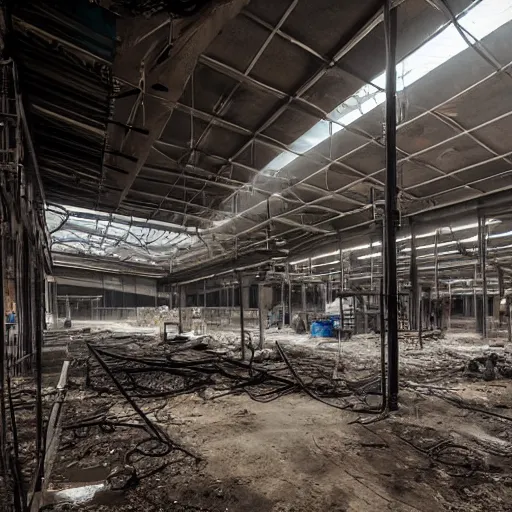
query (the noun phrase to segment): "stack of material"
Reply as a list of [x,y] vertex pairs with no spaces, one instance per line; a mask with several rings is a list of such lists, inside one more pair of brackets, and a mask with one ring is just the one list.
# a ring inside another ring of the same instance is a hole
[[148,327],[161,326],[165,322],[177,322],[179,315],[177,309],[171,309],[167,306],[163,306],[158,308],[137,308],[137,316],[136,325],[143,327]]

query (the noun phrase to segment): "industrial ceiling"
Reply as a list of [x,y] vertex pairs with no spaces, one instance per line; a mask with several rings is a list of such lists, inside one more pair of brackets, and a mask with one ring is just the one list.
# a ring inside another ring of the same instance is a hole
[[[233,264],[234,259],[257,253],[262,258],[289,255],[291,260],[310,251],[349,242],[363,235],[376,241],[381,233],[380,213],[384,187],[383,78],[385,55],[381,2],[325,0],[228,0],[190,3],[190,11],[169,13],[172,2],[87,1],[74,3],[39,1],[17,3],[11,15],[22,88],[31,118],[40,170],[47,197],[54,252],[152,265],[166,270],[193,272],[206,261]],[[507,214],[507,193],[512,187],[512,148],[508,135],[512,110],[510,40],[512,29],[512,4],[510,0],[406,0],[395,2],[398,15],[398,172],[400,213],[404,229],[408,229],[410,217],[442,229],[447,207],[454,218],[475,217],[478,210],[494,216]]]

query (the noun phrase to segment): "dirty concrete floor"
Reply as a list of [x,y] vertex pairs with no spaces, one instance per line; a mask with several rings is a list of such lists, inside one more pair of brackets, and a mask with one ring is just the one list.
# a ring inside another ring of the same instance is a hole
[[[492,350],[506,355],[511,347],[488,348],[475,336],[462,333],[450,333],[445,340],[431,340],[422,351],[405,343],[401,347],[405,386],[400,395],[400,411],[382,419],[348,410],[333,409],[301,393],[283,396],[269,403],[255,402],[245,395],[208,399],[200,392],[158,401],[150,400],[140,403],[147,413],[158,407],[155,417],[171,438],[200,456],[200,463],[176,462],[125,491],[106,494],[89,503],[58,505],[53,510],[122,511],[199,511],[270,512],[379,511],[512,511],[511,421],[460,407],[450,399],[455,394],[474,405],[512,418],[512,382],[502,378],[489,383],[462,375],[464,361]],[[137,439],[140,433],[131,429],[116,428],[114,433],[92,428],[71,447],[61,445],[50,484],[53,489],[102,482],[114,468],[123,464],[123,443]],[[378,347],[373,336],[356,338],[342,345],[343,373],[352,378],[365,377],[378,368]],[[90,393],[73,373],[63,422],[77,421],[113,400],[123,415],[130,412],[121,398]],[[299,350],[295,362],[300,366],[300,350],[309,351],[334,363],[336,354],[331,345],[284,332],[268,332],[267,343],[278,337],[288,349]],[[353,423],[360,417],[381,420],[368,424]]]

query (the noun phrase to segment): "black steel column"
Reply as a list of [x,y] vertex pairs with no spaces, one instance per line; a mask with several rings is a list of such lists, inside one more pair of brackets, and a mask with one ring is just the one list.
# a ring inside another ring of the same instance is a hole
[[512,314],[511,302],[511,298],[507,296],[506,303],[506,313],[508,317],[507,320],[508,340],[509,343],[512,343],[512,318],[511,314]]
[[309,326],[307,310],[306,290],[306,286],[304,282],[302,282],[301,285],[301,290],[302,310],[303,317],[305,324],[307,332],[309,330]]
[[[340,294],[345,289],[344,281],[345,283],[344,274],[343,251],[342,247],[341,235],[339,240],[340,248]],[[339,328],[340,334],[340,340],[341,338],[341,333],[343,330],[344,325],[343,310],[343,299],[339,296],[340,324]]]
[[285,281],[284,276],[281,282],[281,307],[282,311],[281,326],[283,329],[285,326]]
[[57,329],[58,327],[58,284],[56,280],[54,280],[53,285],[53,298],[54,318],[54,328]]
[[439,235],[439,231],[437,228],[435,232],[434,253],[434,259],[435,257],[434,266],[434,278],[436,294],[435,295],[435,305],[434,309],[435,315],[436,328],[439,329],[441,328],[441,320],[439,317],[441,308],[440,304],[439,283],[439,272],[438,251]]
[[478,323],[478,318],[477,297],[477,293],[476,289],[478,277],[478,271],[477,273],[478,265],[479,264],[475,264],[474,270],[473,287],[473,311],[472,311],[475,321],[475,332],[479,332]]
[[258,283],[258,306],[259,328],[259,343],[258,348],[262,349],[264,345],[265,338],[266,316],[266,312],[264,307],[264,286],[262,283]]
[[[503,270],[501,266],[497,265],[496,264],[498,276],[499,296],[498,315],[499,327],[501,330],[502,324],[502,315],[500,314],[501,304],[501,300],[506,299],[505,295],[504,276]],[[494,317],[496,316],[495,305],[497,304],[493,303],[493,313]]]
[[[43,281],[41,267],[42,263],[40,258],[36,258],[35,262],[34,283],[34,295],[35,339],[35,369],[36,391],[36,448],[37,458],[36,473],[37,471],[35,490],[37,492],[41,490],[42,482],[42,477],[44,473],[44,448],[43,431],[42,386],[42,359],[43,329],[42,306],[44,304],[43,295]],[[36,251],[41,251],[37,247]]]
[[291,328],[292,322],[292,282],[289,270],[289,265],[287,262],[287,272],[288,294],[288,309],[289,319],[288,324]]
[[5,358],[6,338],[4,301],[4,276],[6,272],[5,257],[5,249],[4,245],[6,234],[4,228],[3,218],[0,227],[0,292],[1,296],[0,305],[0,391],[0,473],[6,474],[7,470],[7,447],[6,449],[7,437],[6,406],[5,399]]
[[410,249],[411,248],[410,272],[411,294],[410,326],[412,330],[419,330],[419,301],[420,299],[418,287],[418,273],[417,262],[416,239],[415,226],[411,221],[410,225],[411,233]]
[[[238,274],[239,288],[239,296],[240,316],[240,320],[241,342],[241,354],[242,360],[245,360],[246,351],[245,348],[245,339],[244,320],[244,316],[243,293],[243,278],[241,273]],[[284,310],[283,313],[284,316]]]
[[[18,332],[18,349],[17,357],[23,357],[29,354],[31,355],[29,363],[25,358],[23,363],[14,371],[18,369],[22,372],[26,371],[32,363],[32,342],[33,338],[32,333],[33,323],[32,318],[31,297],[32,293],[31,280],[31,273],[29,243],[25,228],[20,240],[21,248],[20,252],[22,261],[21,286],[20,300],[21,304],[21,309],[18,324],[22,333]],[[22,350],[19,349],[21,345]]]
[[480,271],[482,279],[482,336],[485,341],[487,338],[487,317],[488,309],[487,286],[486,257],[487,247],[486,218],[479,216],[478,224],[479,224],[478,236],[479,242],[480,264]]
[[180,335],[183,331],[182,312],[183,303],[182,305],[182,285],[178,286],[178,331]]
[[386,186],[385,195],[386,241],[386,292],[388,300],[388,368],[389,410],[398,410],[399,362],[398,328],[396,243],[395,232],[398,219],[397,204],[396,148],[396,50],[397,28],[397,14],[396,9],[392,9],[392,0],[385,0],[384,13],[384,18],[386,49],[386,130],[385,138],[386,144]]

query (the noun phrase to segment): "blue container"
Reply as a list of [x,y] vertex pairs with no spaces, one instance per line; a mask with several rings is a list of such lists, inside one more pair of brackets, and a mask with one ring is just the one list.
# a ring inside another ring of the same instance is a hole
[[333,322],[330,320],[324,320],[322,321],[318,321],[312,322],[311,327],[311,337],[333,337]]

